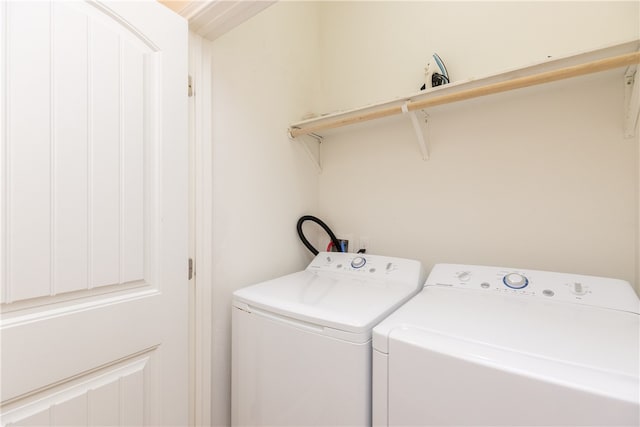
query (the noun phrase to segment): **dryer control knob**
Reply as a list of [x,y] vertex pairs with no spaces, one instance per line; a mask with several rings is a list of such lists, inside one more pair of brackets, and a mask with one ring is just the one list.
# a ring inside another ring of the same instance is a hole
[[464,271],[456,273],[457,278],[461,281],[465,282],[469,280],[471,276],[471,273],[467,271]]
[[520,289],[526,287],[528,284],[528,279],[524,276],[518,273],[511,273],[506,275],[503,279],[503,283],[507,286],[514,289]]
[[356,257],[352,260],[351,265],[354,268],[359,268],[363,267],[366,263],[366,259],[363,257],[360,256]]
[[579,282],[575,282],[573,285],[573,287],[572,292],[577,295],[581,296],[586,294],[586,291],[583,285]]

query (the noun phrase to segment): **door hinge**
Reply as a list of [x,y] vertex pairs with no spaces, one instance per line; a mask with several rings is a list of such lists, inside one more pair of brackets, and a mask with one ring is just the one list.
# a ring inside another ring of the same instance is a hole
[[191,280],[193,277],[195,273],[194,267],[194,263],[192,258],[189,258],[188,263],[188,280]]
[[194,95],[193,82],[192,76],[190,74],[188,77],[188,96],[191,97]]

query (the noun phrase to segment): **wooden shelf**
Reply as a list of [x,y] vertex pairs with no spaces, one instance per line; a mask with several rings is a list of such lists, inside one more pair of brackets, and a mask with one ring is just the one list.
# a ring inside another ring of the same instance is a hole
[[627,67],[625,74],[626,100],[625,135],[633,137],[638,119],[640,91],[636,76],[637,65],[640,61],[640,39],[635,39],[630,41],[573,55],[546,61],[528,66],[499,73],[480,78],[457,82],[412,94],[406,97],[369,105],[351,110],[329,114],[291,124],[288,130],[290,138],[309,135],[317,139],[322,138],[321,132],[354,124],[398,114],[410,114],[424,158],[429,158],[423,128],[424,122],[416,117],[415,112],[431,107],[489,95],[613,69]]

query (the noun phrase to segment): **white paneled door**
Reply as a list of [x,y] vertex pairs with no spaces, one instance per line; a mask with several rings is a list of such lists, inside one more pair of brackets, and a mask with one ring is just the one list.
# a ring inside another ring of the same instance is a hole
[[188,421],[187,226],[187,22],[156,2],[0,1],[0,203],[0,268],[1,424],[18,426],[107,425],[186,425]]

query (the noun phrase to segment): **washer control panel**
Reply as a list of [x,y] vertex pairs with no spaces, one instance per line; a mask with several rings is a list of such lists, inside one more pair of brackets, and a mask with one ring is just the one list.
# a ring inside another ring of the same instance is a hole
[[371,279],[392,280],[412,282],[419,278],[423,283],[426,277],[424,270],[420,262],[413,260],[376,255],[347,253],[331,252],[320,252],[308,266],[306,270],[311,271],[337,273],[349,275],[356,277]]
[[489,292],[495,294],[544,299],[562,302],[570,302],[606,308],[640,313],[640,300],[629,283],[623,280],[581,275],[511,268],[451,264],[436,264],[431,272],[424,286],[440,286]]

